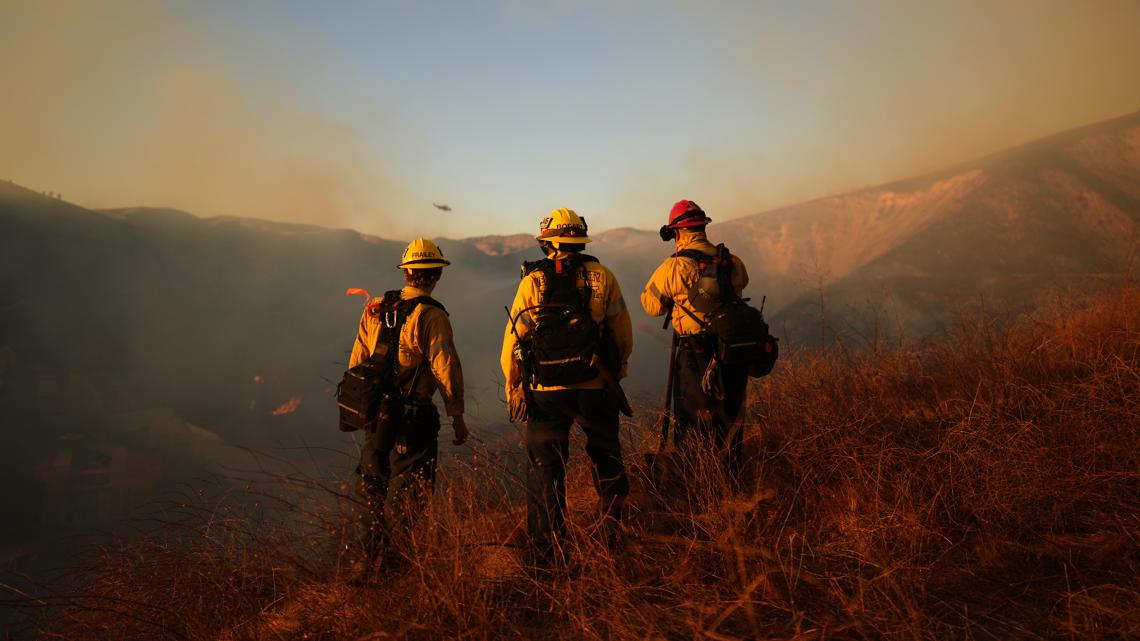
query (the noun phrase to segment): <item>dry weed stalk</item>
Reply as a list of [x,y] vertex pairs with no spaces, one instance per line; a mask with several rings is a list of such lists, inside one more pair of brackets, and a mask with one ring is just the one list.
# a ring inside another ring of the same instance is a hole
[[[629,455],[635,482],[624,546],[613,550],[600,535],[587,465],[579,443],[570,466],[570,566],[566,571],[540,575],[521,567],[522,489],[499,445],[482,447],[473,458],[449,462],[434,502],[406,543],[414,562],[370,588],[349,588],[339,577],[350,546],[354,499],[345,479],[284,475],[257,478],[260,505],[243,500],[188,502],[167,515],[168,526],[150,536],[105,549],[82,569],[83,587],[69,594],[42,633],[43,638],[190,639],[787,639],[976,639],[1136,638],[1140,628],[1140,288],[1128,286],[1102,297],[1060,299],[1007,325],[983,316],[963,317],[943,341],[866,352],[790,350],[774,375],[757,386],[747,416],[749,473],[742,492],[731,494],[712,454],[700,451],[648,471]],[[651,450],[651,416],[626,429],[630,452]]]

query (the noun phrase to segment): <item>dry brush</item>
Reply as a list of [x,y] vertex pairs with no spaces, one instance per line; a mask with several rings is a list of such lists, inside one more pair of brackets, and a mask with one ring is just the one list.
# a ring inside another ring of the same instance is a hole
[[[634,489],[623,542],[609,545],[596,515],[589,474],[579,442],[571,461],[569,567],[552,573],[530,571],[520,563],[525,517],[512,439],[476,448],[474,454],[448,462],[433,504],[406,543],[412,561],[370,587],[349,587],[342,572],[352,552],[354,496],[345,478],[267,472],[227,498],[188,500],[164,517],[168,525],[145,537],[104,548],[80,569],[81,583],[56,599],[40,633],[43,638],[188,639],[805,639],[1111,639],[1140,637],[1140,288],[1128,285],[1102,296],[1059,295],[1036,311],[1001,324],[986,316],[963,316],[940,340],[853,353],[844,350],[788,351],[775,373],[753,389],[746,423],[748,470],[742,491],[729,492],[713,456],[675,457],[651,470],[633,453]],[[626,426],[631,453],[653,448],[653,417]]]

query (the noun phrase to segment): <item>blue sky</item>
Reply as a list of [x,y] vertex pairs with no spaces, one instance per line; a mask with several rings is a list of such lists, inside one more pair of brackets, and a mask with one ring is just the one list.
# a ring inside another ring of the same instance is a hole
[[[14,3],[0,8],[0,65],[14,99],[0,104],[0,176],[92,206],[169,205],[204,215],[235,215],[351,227],[393,238],[530,232],[549,209],[566,206],[580,210],[597,230],[622,226],[655,228],[674,200],[691,197],[719,220],[924,172],[1057,131],[1140,109],[1140,2],[1106,0],[1087,2],[721,2],[204,2]],[[432,201],[451,204],[450,215],[431,208]]]
[[[612,211],[623,182],[641,166],[657,164],[676,149],[688,150],[751,120],[739,102],[732,106],[732,74],[698,33],[688,33],[679,12],[647,13],[632,7],[556,6],[539,11],[505,5],[485,7],[425,3],[369,10],[316,8],[303,3],[284,18],[292,29],[303,23],[308,46],[319,43],[319,56],[328,73],[312,74],[298,82],[311,85],[324,110],[347,122],[379,120],[366,144],[384,158],[396,147],[404,183],[427,199],[452,204],[456,218],[475,217],[495,225],[488,231],[528,230],[550,209],[563,205],[577,208],[601,221],[611,214],[623,224],[651,224],[657,217]],[[262,14],[243,15],[244,28],[254,30]],[[667,207],[676,197],[664,193],[651,210]],[[361,100],[340,100],[342,87]],[[465,234],[480,233],[477,226],[468,226]],[[399,123],[396,135],[387,123]]]

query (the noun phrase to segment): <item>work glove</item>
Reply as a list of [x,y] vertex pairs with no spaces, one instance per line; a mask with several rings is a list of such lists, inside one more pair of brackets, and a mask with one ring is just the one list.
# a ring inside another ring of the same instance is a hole
[[507,396],[509,420],[513,423],[517,423],[522,424],[528,422],[528,409],[525,391],[521,385],[508,389]]
[[725,397],[725,393],[721,374],[721,370],[718,359],[714,356],[710,360],[702,377],[700,385],[703,392],[716,401],[723,401]]
[[469,431],[466,425],[463,415],[458,415],[453,417],[452,418],[452,427],[454,434],[453,445],[461,445],[467,441],[469,437]]

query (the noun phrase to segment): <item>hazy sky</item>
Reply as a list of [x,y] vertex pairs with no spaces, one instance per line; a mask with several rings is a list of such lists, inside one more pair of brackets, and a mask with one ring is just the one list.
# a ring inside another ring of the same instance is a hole
[[[352,227],[391,238],[530,232],[552,207],[574,207],[598,230],[628,225],[655,229],[674,200],[691,197],[718,220],[928,171],[1058,131],[1140,109],[1140,0],[1049,2],[569,2],[57,2],[0,0],[0,176],[90,207],[171,206],[205,216],[223,214]],[[432,201],[452,205],[451,214],[433,209]]]

